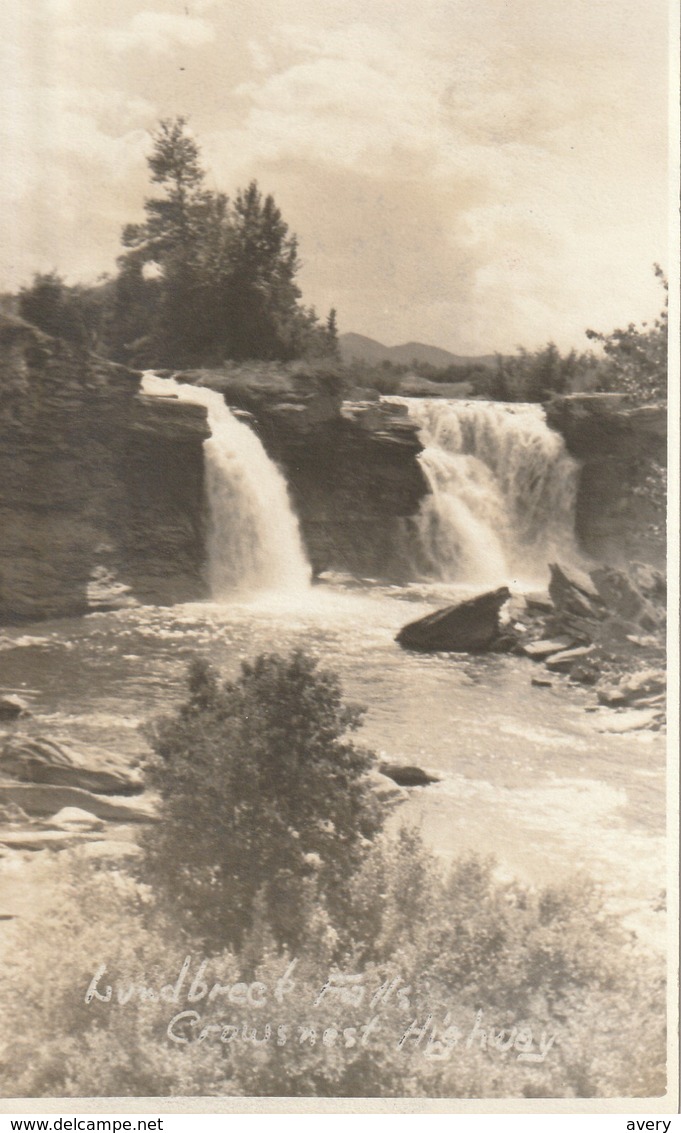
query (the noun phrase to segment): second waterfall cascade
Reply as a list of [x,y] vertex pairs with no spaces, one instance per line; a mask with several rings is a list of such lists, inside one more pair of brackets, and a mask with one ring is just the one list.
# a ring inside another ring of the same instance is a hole
[[231,412],[220,393],[204,387],[181,383],[146,372],[142,388],[145,393],[201,405],[207,409],[210,435],[204,443],[205,477],[208,512],[208,572],[211,597],[218,601],[238,593],[269,591],[292,593],[304,591],[310,583],[311,571],[304,552],[296,517],[291,506],[284,477],[268,456],[256,434]]
[[578,466],[566,451],[562,437],[548,428],[541,405],[530,404],[390,397],[385,400],[405,406],[411,419],[419,424],[423,451],[419,458],[430,490],[409,530],[414,571],[438,581],[483,586],[507,583],[545,586],[551,559],[571,560],[577,557],[574,535],[574,519]]

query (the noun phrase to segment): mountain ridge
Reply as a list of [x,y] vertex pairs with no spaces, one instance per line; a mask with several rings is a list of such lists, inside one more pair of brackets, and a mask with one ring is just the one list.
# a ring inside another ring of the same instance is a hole
[[387,346],[375,339],[352,332],[348,332],[340,335],[338,341],[342,359],[346,363],[358,361],[380,365],[384,361],[407,366],[413,363],[427,364],[440,368],[452,366],[463,366],[477,363],[484,366],[491,366],[496,358],[493,354],[474,356],[458,355],[439,347],[412,341],[394,346]]

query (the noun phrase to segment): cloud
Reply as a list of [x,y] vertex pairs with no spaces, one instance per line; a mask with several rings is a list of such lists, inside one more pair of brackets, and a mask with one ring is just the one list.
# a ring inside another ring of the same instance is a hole
[[[121,53],[137,49],[144,50],[156,55],[169,54],[179,48],[198,48],[211,43],[215,37],[215,30],[212,24],[203,18],[189,15],[176,15],[168,12],[144,11],[136,13],[125,28],[107,30],[103,34],[103,39],[112,50]],[[201,10],[205,10],[205,5],[201,5]]]
[[424,337],[461,352],[580,341],[585,325],[607,327],[654,314],[659,297],[649,265],[665,258],[666,190],[666,0],[649,0],[642,20],[639,0],[542,0],[542,4],[509,4],[507,0],[423,0],[417,5],[385,0],[248,0],[118,0],[108,11],[96,0],[41,0],[38,5],[0,5],[6,63],[0,70],[6,110],[2,124],[4,195],[0,216],[5,286],[39,268],[56,266],[72,278],[113,266],[122,224],[139,217],[148,187],[146,164],[150,132],[159,118],[187,113],[201,145],[210,185],[231,192],[256,176],[301,239],[303,296],[322,310],[337,305],[342,326],[392,341]]
[[23,88],[20,98],[4,103],[11,111],[0,120],[0,147],[7,158],[0,169],[0,199],[3,215],[12,221],[6,227],[0,252],[0,272],[4,281],[25,282],[34,271],[57,269],[74,278],[93,278],[109,265],[117,254],[120,231],[142,198],[145,186],[144,159],[149,140],[145,126],[153,107],[146,100],[129,96],[116,89],[36,86]]

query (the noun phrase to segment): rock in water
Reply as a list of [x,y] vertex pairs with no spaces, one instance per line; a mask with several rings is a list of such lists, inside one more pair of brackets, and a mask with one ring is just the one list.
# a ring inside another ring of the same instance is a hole
[[637,703],[647,698],[659,696],[663,702],[666,686],[666,674],[661,670],[654,670],[650,669],[637,672],[624,677],[617,685],[609,685],[600,689],[598,695],[599,702],[606,705],[619,706]]
[[563,637],[550,640],[540,640],[527,643],[521,647],[522,653],[534,660],[543,660],[547,657],[569,649],[575,644],[572,638]]
[[637,709],[633,708],[628,710],[610,713],[597,723],[597,731],[605,732],[623,733],[650,728],[660,727],[662,723],[662,712],[658,709]]
[[76,787],[102,794],[126,795],[138,793],[144,788],[140,776],[126,767],[122,759],[110,752],[94,748],[81,749],[74,744],[66,745],[54,742],[44,738],[25,735],[16,735],[6,740],[0,751],[0,772],[24,782]]
[[379,767],[380,773],[401,787],[426,786],[441,781],[438,777],[431,774],[420,767],[388,762],[380,762]]
[[491,649],[501,637],[499,618],[501,609],[511,596],[509,589],[504,586],[458,604],[446,607],[406,625],[397,634],[396,641],[405,648],[422,651],[473,652]]
[[546,660],[546,667],[553,672],[570,672],[574,665],[594,653],[594,646],[581,646],[575,648],[561,651],[550,656]]
[[392,806],[404,801],[408,798],[408,794],[406,790],[398,785],[389,777],[376,769],[372,769],[368,776],[368,779],[371,787],[381,802],[389,806]]
[[0,695],[0,720],[13,720],[23,716],[30,715],[27,703],[18,696],[13,694],[7,695]]
[[100,829],[104,824],[104,820],[89,812],[77,807],[67,806],[58,811],[51,819],[47,825],[52,828],[66,830],[81,830]]

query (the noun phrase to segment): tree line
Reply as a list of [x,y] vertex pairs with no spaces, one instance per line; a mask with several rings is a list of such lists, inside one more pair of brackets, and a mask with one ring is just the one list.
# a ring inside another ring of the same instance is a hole
[[[152,136],[153,147],[147,161],[154,192],[144,200],[144,221],[124,226],[117,273],[93,286],[67,284],[57,272],[39,274],[15,297],[2,296],[3,305],[46,331],[117,361],[139,367],[221,366],[226,361],[334,358],[340,362],[336,313],[332,308],[324,322],[303,302],[297,281],[300,265],[297,243],[272,196],[263,194],[255,180],[231,198],[207,187],[200,150],[183,117],[162,120]],[[492,365],[477,361],[443,368],[416,362],[411,365],[353,363],[347,370],[347,384],[374,388],[380,393],[398,393],[402,377],[416,374],[435,382],[470,382],[475,396],[504,401],[545,401],[553,396],[581,390],[623,392],[635,403],[666,398],[668,325],[667,282],[660,266],[654,268],[664,290],[663,308],[652,324],[631,324],[608,333],[587,329],[586,336],[599,349],[562,354],[553,341],[533,352],[519,347],[514,355],[497,354]]]

